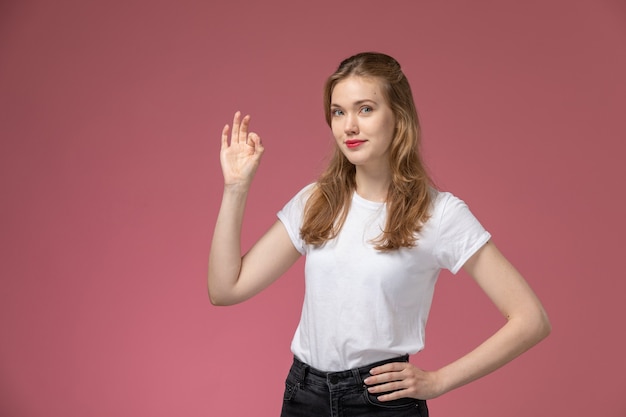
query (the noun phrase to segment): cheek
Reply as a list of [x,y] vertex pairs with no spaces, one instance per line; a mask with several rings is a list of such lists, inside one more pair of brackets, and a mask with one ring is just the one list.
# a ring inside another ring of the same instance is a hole
[[392,120],[386,123],[384,129],[384,134],[388,139],[390,143],[393,139],[395,133],[396,125],[395,127],[395,122]]
[[331,124],[331,131],[335,140],[340,140],[340,139],[342,135],[342,130],[338,127],[336,123],[332,123],[334,124]]

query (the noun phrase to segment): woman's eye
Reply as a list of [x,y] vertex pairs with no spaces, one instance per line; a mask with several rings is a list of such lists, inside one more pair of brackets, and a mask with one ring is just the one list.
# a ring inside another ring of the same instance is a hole
[[343,115],[343,112],[339,109],[333,109],[331,112],[332,116],[336,116],[335,117]]
[[363,106],[365,107],[362,107],[361,111],[364,113],[368,113],[372,111],[373,110],[372,108],[368,106]]

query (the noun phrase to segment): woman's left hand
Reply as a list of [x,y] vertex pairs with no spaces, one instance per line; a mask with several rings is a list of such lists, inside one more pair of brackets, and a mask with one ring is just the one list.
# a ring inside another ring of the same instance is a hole
[[443,393],[439,391],[436,373],[422,370],[408,362],[393,362],[378,367],[372,368],[370,372],[372,375],[364,380],[364,383],[369,386],[368,391],[372,394],[386,393],[377,397],[379,401],[388,401],[407,397],[424,400],[428,400],[437,397]]

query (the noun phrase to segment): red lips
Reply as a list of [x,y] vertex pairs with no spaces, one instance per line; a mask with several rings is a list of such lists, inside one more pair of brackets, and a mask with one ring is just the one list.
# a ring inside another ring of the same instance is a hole
[[346,140],[345,143],[348,148],[353,148],[357,147],[363,143],[365,142],[365,140],[353,139],[351,140]]

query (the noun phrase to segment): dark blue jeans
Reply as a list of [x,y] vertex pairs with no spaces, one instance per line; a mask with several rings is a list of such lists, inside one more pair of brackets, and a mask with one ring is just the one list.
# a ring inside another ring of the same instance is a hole
[[384,402],[378,401],[376,397],[382,394],[370,395],[362,381],[370,375],[369,371],[374,367],[391,362],[408,362],[408,355],[401,357],[374,363],[364,367],[345,371],[328,373],[315,369],[295,358],[287,378],[281,417],[428,417],[427,401],[405,398]]

